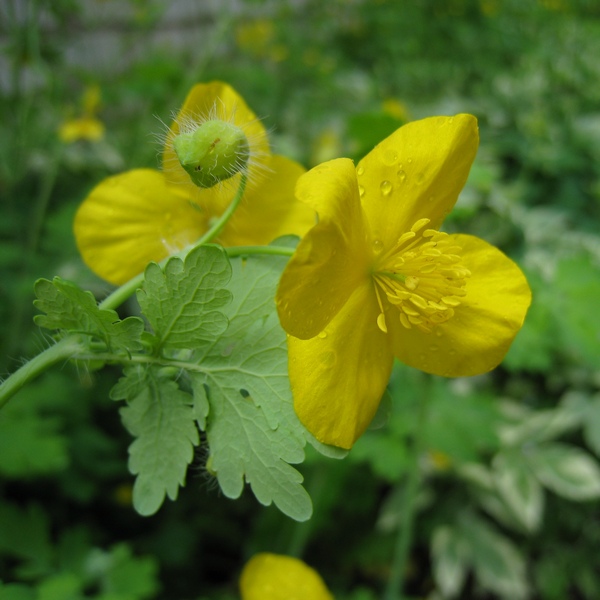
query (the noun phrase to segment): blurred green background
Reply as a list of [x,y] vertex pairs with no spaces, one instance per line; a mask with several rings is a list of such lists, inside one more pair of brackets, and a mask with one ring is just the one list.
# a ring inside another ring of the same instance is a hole
[[445,229],[473,233],[500,247],[523,266],[535,296],[525,325],[502,366],[490,374],[466,380],[433,381],[398,364],[390,383],[391,413],[385,426],[367,433],[343,462],[311,455],[301,468],[315,505],[314,518],[306,524],[293,523],[274,508],[262,508],[248,492],[237,502],[222,497],[199,452],[179,499],[148,519],[137,515],[130,505],[132,477],[126,472],[128,437],[107,394],[120,373],[106,369],[98,374],[64,364],[21,392],[0,414],[0,600],[140,600],[148,598],[187,600],[238,598],[237,579],[244,562],[257,550],[299,555],[320,572],[338,599],[378,599],[389,575],[393,543],[402,512],[407,468],[420,397],[431,396],[414,543],[406,576],[408,592],[416,599],[600,599],[600,365],[600,3],[596,0],[229,0],[5,0],[0,6],[0,280],[1,374],[9,373],[50,343],[32,323],[33,280],[60,274],[102,297],[110,288],[87,270],[78,256],[71,228],[74,212],[86,193],[106,175],[139,166],[157,167],[161,146],[156,140],[194,82],[221,79],[234,86],[270,129],[273,149],[310,166],[337,156],[359,158],[404,122],[426,116],[470,112],[479,118],[482,145],[467,185]]

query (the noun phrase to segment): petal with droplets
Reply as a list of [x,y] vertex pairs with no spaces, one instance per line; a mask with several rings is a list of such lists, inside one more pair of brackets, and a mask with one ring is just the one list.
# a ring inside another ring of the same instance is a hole
[[376,411],[390,376],[393,359],[389,344],[389,337],[377,325],[379,309],[372,281],[367,281],[358,287],[347,302],[322,333],[309,340],[301,340],[292,337],[288,337],[289,373],[296,412],[301,421],[320,442],[349,449],[368,426]]
[[[363,205],[374,236],[382,240],[385,249],[394,245],[400,235],[423,218],[431,219],[431,228],[438,229],[445,217],[453,207],[467,179],[471,165],[476,155],[479,139],[476,119],[472,115],[462,114],[451,117],[433,117],[408,123],[377,145],[358,165],[359,183],[364,189]],[[383,181],[387,192],[382,194]]]
[[359,284],[369,280],[369,262],[371,255],[367,247],[367,231],[360,202],[354,164],[348,159],[337,159],[315,168],[299,178],[296,191],[297,197],[317,211],[319,222],[304,237],[282,275],[277,294],[277,305],[281,323],[286,332],[300,339],[308,339],[317,335],[339,311]]
[[[449,377],[470,376],[488,372],[501,362],[522,325],[531,301],[531,292],[525,276],[516,264],[499,250],[481,239],[469,235],[458,234],[450,236],[462,249],[461,253],[464,266],[472,272],[466,286],[466,295],[460,298],[460,304],[454,308],[454,316],[447,321],[436,326],[431,333],[424,333],[415,327],[405,328],[394,315],[399,312],[391,305],[386,314],[386,319],[393,343],[394,354],[404,363],[429,373]],[[451,300],[450,304],[457,304]]]

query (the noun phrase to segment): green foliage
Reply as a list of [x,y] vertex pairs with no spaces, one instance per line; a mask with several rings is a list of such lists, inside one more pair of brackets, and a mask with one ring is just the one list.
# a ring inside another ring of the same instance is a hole
[[227,318],[218,310],[231,301],[231,293],[224,288],[232,275],[228,260],[223,250],[216,246],[205,246],[189,252],[184,261],[177,259],[170,259],[163,270],[156,263],[151,263],[146,269],[143,288],[138,293],[138,301],[143,312],[152,326],[157,339],[158,349],[167,348],[190,349],[214,340],[227,329]]
[[[457,0],[324,2],[241,2],[235,11],[211,12],[200,2],[175,23],[160,2],[125,2],[100,20],[91,2],[33,2],[25,13],[9,8],[2,13],[5,74],[0,99],[0,193],[2,197],[0,339],[3,376],[40,351],[39,330],[31,327],[31,282],[43,277],[36,286],[39,326],[83,339],[89,350],[73,371],[66,363],[24,390],[0,412],[0,599],[85,598],[129,600],[155,597],[237,599],[235,580],[245,559],[256,550],[303,551],[341,599],[364,600],[378,597],[389,573],[393,531],[402,514],[406,472],[411,463],[419,400],[429,397],[425,452],[420,458],[422,483],[406,594],[414,597],[598,599],[597,517],[600,404],[598,393],[600,244],[596,223],[600,217],[599,52],[598,7],[587,0],[538,1]],[[474,380],[426,384],[408,370],[399,370],[390,384],[391,405],[341,464],[312,453],[301,469],[316,512],[303,531],[244,494],[234,503],[200,488],[219,487],[225,496],[238,497],[247,481],[263,504],[273,503],[302,518],[309,514],[299,473],[290,465],[302,460],[305,434],[293,421],[282,361],[286,341],[273,318],[272,293],[280,266],[266,259],[233,260],[234,279],[227,283],[225,263],[217,253],[205,257],[217,275],[213,283],[175,261],[166,271],[152,265],[139,301],[154,334],[147,333],[132,302],[115,312],[98,309],[91,295],[105,297],[108,286],[91,275],[78,257],[71,230],[76,206],[97,181],[124,168],[156,166],[156,146],[147,140],[158,128],[154,114],[167,122],[193,82],[228,80],[266,121],[275,150],[308,165],[329,151],[321,134],[332,131],[334,155],[359,158],[398,123],[381,108],[386,99],[401,101],[411,118],[471,111],[480,121],[481,147],[467,186],[446,225],[494,242],[525,268],[535,298],[526,321],[500,370]],[[107,128],[103,141],[62,144],[55,133],[66,118],[80,115],[82,91],[98,83],[103,98],[97,114]],[[139,519],[129,506],[130,485],[123,458],[131,440],[107,397],[122,364],[127,372],[112,393],[124,400],[123,421],[134,436],[130,466],[138,472],[133,494],[136,507],[152,513],[166,497],[179,497],[150,518]],[[244,25],[264,22],[263,38],[245,47],[237,34]],[[239,309],[248,289],[256,300],[246,318]],[[157,485],[146,494],[138,491],[155,473]],[[151,45],[172,31],[177,43]],[[97,53],[95,41],[113,40]],[[264,286],[264,304],[258,307],[259,287]]]
[[309,519],[312,510],[309,496],[301,486],[302,476],[288,464],[302,462],[307,434],[294,413],[287,375],[287,357],[285,335],[274,312],[274,294],[283,263],[281,259],[252,258],[235,260],[231,288],[234,300],[226,312],[231,325],[216,343],[196,352],[196,359],[201,369],[191,375],[195,398],[203,407],[202,414],[209,413],[206,428],[212,465],[225,496],[236,498],[242,493],[244,479],[249,483],[258,500],[266,506],[273,502],[286,514],[297,520]]
[[149,342],[155,355],[125,370],[125,376],[111,392],[112,399],[128,401],[122,412],[123,423],[136,439],[130,449],[129,468],[137,477],[133,492],[133,504],[141,514],[150,515],[158,510],[166,495],[174,500],[185,481],[186,471],[194,456],[193,448],[201,443],[197,427],[205,431],[210,454],[210,465],[226,497],[239,498],[247,481],[260,503],[268,505],[273,502],[287,515],[297,520],[309,519],[312,511],[310,498],[302,486],[302,475],[288,464],[303,462],[305,440],[328,452],[308,434],[295,416],[287,374],[285,335],[278,323],[273,300],[283,261],[277,258],[255,258],[235,260],[233,276],[225,252],[217,246],[201,246],[188,254],[185,259],[171,258],[163,269],[153,263],[147,268],[142,290],[138,294],[141,308],[156,333]]
[[191,396],[180,390],[175,382],[165,378],[154,368],[136,366],[126,369],[124,378],[113,388],[111,395],[114,400],[128,400],[128,405],[120,411],[124,425],[136,439],[130,447],[129,469],[137,477],[133,491],[133,505],[141,515],[151,515],[159,509],[166,495],[173,500],[177,499],[178,487],[184,484],[187,467],[193,459],[193,449],[199,442],[199,436],[195,425]]
[[60,391],[61,382],[60,377],[50,376],[43,385],[29,385],[19,393],[19,401],[11,403],[0,412],[0,474],[8,479],[31,478],[52,474],[64,470],[69,461],[67,436],[62,432],[63,420],[53,411],[47,411],[48,397],[48,387]]
[[75,285],[56,276],[53,281],[42,279],[37,281],[35,285],[35,291],[37,299],[33,304],[47,315],[37,315],[35,319],[36,324],[42,327],[53,330],[58,329],[87,334],[104,342],[110,350],[129,352],[141,349],[141,337],[144,327],[143,322],[139,318],[129,317],[121,321],[115,311],[99,308],[93,294],[82,290]]
[[[158,590],[156,561],[150,557],[135,557],[126,544],[117,544],[107,551],[92,546],[74,531],[65,532],[57,544],[52,542],[48,517],[41,507],[32,505],[25,509],[8,504],[0,506],[0,528],[4,532],[0,544],[0,556],[18,561],[17,575],[23,580],[28,581],[27,585],[0,584],[0,598],[8,600],[30,599],[45,600],[94,598],[98,600],[141,600],[152,598]],[[77,560],[64,560],[69,555]],[[90,595],[90,589],[97,590]]]

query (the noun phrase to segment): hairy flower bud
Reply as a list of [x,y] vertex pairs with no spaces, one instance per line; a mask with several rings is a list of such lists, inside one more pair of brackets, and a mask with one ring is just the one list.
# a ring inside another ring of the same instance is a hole
[[196,185],[202,188],[209,188],[231,177],[245,168],[247,164],[250,152],[248,140],[242,129],[231,123],[217,119],[205,121],[192,131],[178,134],[173,140],[173,147],[182,166]]

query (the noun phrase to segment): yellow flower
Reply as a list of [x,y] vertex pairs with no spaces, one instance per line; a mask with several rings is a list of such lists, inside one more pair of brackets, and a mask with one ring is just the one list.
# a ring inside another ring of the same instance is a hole
[[429,373],[449,377],[477,375],[497,367],[522,324],[531,299],[530,289],[520,269],[500,251],[475,236],[438,232],[465,182],[479,143],[476,119],[468,114],[453,117],[436,117],[409,123],[384,140],[355,167],[349,159],[337,159],[314,168],[298,180],[297,197],[317,210],[319,222],[302,240],[282,276],[277,296],[279,318],[288,335],[289,373],[297,414],[306,427],[321,441],[348,449],[364,431],[375,413],[390,376],[394,356],[409,365]]
[[80,207],[75,217],[74,230],[78,248],[86,264],[101,277],[114,284],[122,284],[141,272],[150,261],[159,261],[197,241],[230,204],[240,183],[240,173],[208,189],[197,188],[179,162],[173,146],[173,138],[181,132],[188,132],[209,120],[220,119],[241,128],[248,138],[249,154],[245,171],[248,176],[248,184],[241,203],[215,242],[227,246],[266,244],[282,234],[303,235],[314,223],[314,211],[294,198],[295,183],[304,170],[300,165],[284,157],[271,154],[264,127],[240,96],[224,82],[195,85],[168,131],[163,154],[163,170],[137,169],[107,178],[92,190]]
[[64,122],[59,129],[58,134],[61,141],[68,144],[81,140],[91,141],[93,142],[98,141],[103,138],[105,131],[104,125],[100,120],[93,116],[85,116],[77,118],[69,119]]
[[59,127],[58,134],[62,142],[69,144],[81,140],[91,141],[95,142],[103,138],[105,131],[104,124],[95,116],[100,102],[100,91],[98,85],[88,86],[82,97],[83,114],[78,117],[68,119]]
[[240,584],[242,600],[333,600],[333,597],[316,571],[298,559],[286,556],[267,553],[261,553],[253,557],[245,566],[241,576]]

